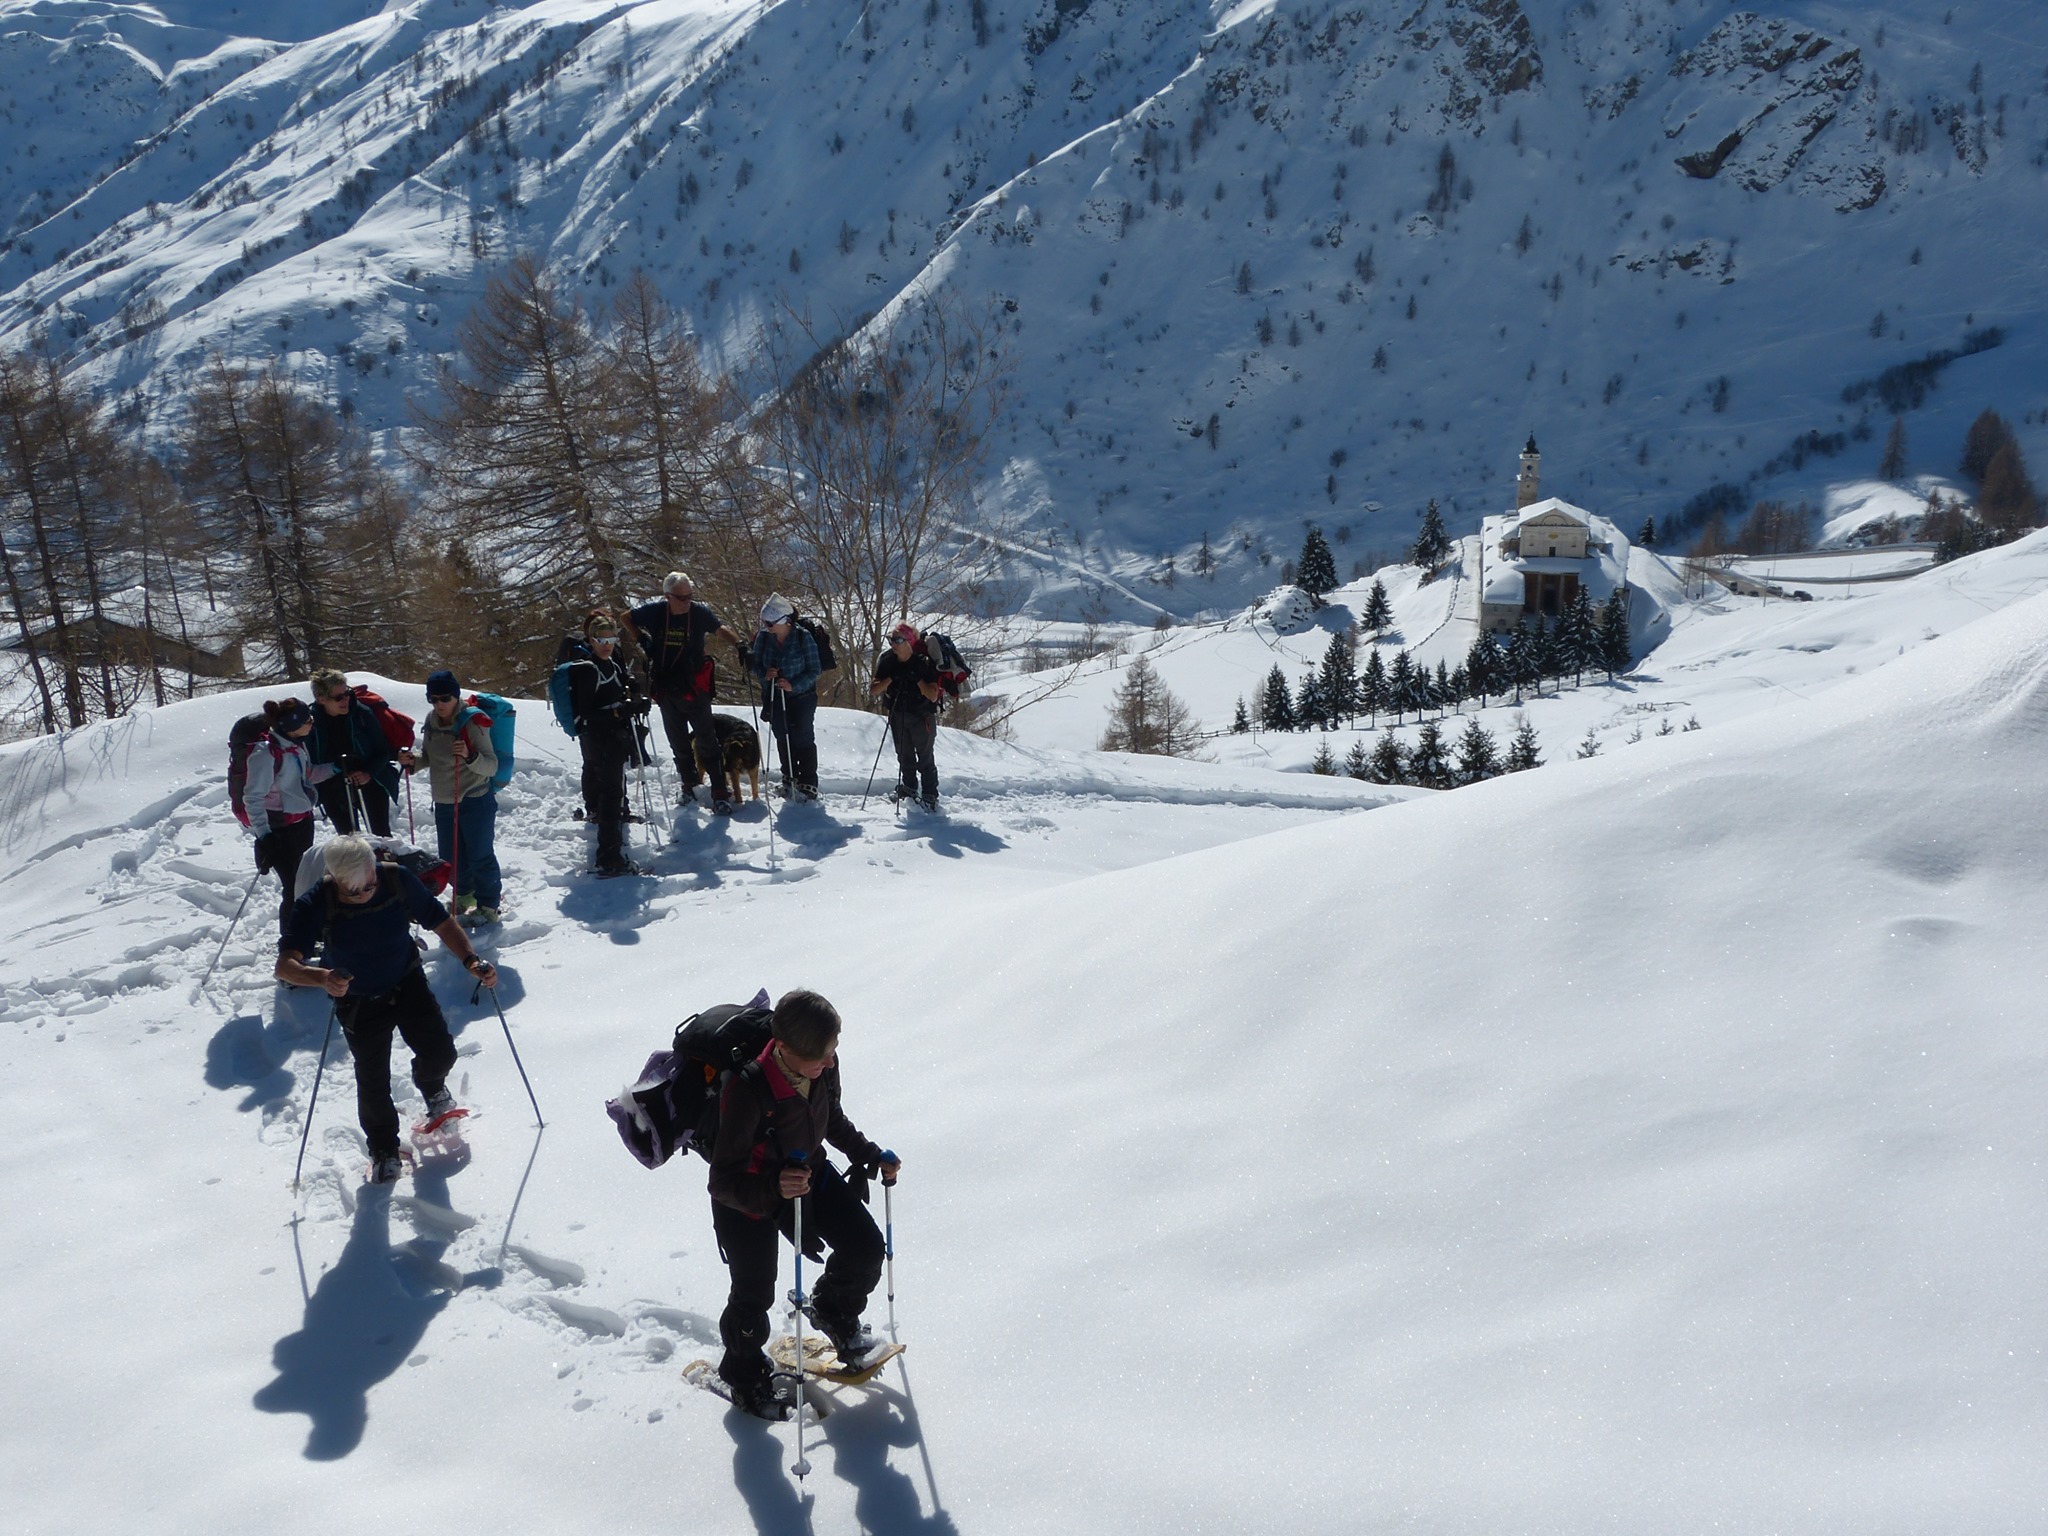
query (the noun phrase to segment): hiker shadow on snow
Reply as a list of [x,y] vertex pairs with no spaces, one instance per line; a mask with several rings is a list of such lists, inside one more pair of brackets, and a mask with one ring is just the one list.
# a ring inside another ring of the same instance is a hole
[[292,988],[280,984],[275,991],[270,1022],[255,1014],[239,1014],[227,1019],[208,1041],[202,1078],[208,1087],[222,1091],[245,1087],[249,1092],[237,1107],[243,1112],[276,1107],[289,1099],[297,1083],[287,1064],[295,1051],[317,1052],[328,1025],[328,998],[318,989]]
[[785,806],[775,821],[777,831],[793,857],[819,863],[865,835],[861,826],[836,820],[819,805]]
[[1007,840],[984,827],[943,816],[915,813],[901,821],[889,840],[904,842],[925,842],[935,854],[959,860],[965,853],[994,854],[1009,848]]
[[[877,1382],[860,1389],[858,1401],[842,1396],[830,1418],[806,1434],[813,1478],[829,1473],[853,1488],[858,1529],[876,1536],[958,1536],[957,1524],[941,1503],[911,1396]],[[787,1471],[788,1433],[734,1410],[727,1415],[727,1427],[734,1440],[734,1479],[761,1536],[809,1531],[810,1504]],[[914,1478],[889,1463],[890,1450],[916,1447],[923,1462],[929,1495],[930,1513]],[[829,1468],[820,1462],[829,1450]]]
[[[496,1287],[503,1273],[494,1268],[464,1274],[441,1262],[446,1239],[418,1237],[394,1246],[390,1239],[391,1189],[387,1186],[361,1189],[348,1242],[335,1266],[323,1274],[306,1302],[301,1329],[277,1341],[271,1358],[278,1376],[255,1393],[251,1404],[265,1413],[303,1413],[310,1421],[304,1457],[328,1462],[349,1456],[360,1444],[367,1427],[369,1391],[404,1364],[454,1293],[468,1286]],[[416,1204],[448,1209],[446,1172],[423,1165],[414,1182]]]
[[624,947],[639,943],[639,931],[658,918],[651,902],[660,889],[657,880],[642,875],[603,879],[591,874],[571,878],[557,905],[562,916]]

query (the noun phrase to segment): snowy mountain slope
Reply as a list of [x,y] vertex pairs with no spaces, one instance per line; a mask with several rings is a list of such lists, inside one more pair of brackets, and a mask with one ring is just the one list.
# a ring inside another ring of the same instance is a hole
[[[2040,1523],[2041,1317],[2027,1302],[2043,1262],[2034,940],[2048,811],[2036,771],[2048,726],[2048,596],[2029,597],[1840,685],[1702,732],[1351,817],[1270,808],[1266,775],[1208,770],[1242,807],[1074,799],[1018,758],[1014,795],[985,795],[934,828],[853,809],[871,722],[833,720],[826,810],[782,819],[780,880],[760,821],[689,830],[650,888],[574,881],[583,835],[560,821],[573,780],[536,741],[502,834],[517,909],[497,945],[510,1021],[551,1127],[537,1139],[494,1017],[439,960],[432,973],[459,1028],[474,1161],[429,1170],[389,1199],[359,1192],[346,1060],[331,1062],[315,1120],[304,1222],[292,1226],[288,1177],[324,1018],[265,985],[248,936],[205,1002],[188,991],[220,920],[184,946],[133,959],[183,882],[207,901],[231,895],[242,845],[205,798],[227,704],[210,699],[0,753],[10,923],[62,919],[9,948],[0,1077],[8,1113],[4,1363],[13,1384],[0,1456],[24,1527],[354,1529],[393,1510],[496,1528],[942,1531],[1356,1529],[1692,1531],[1704,1526],[2021,1531]],[[839,1001],[853,1116],[901,1151],[896,1313],[912,1351],[876,1394],[853,1394],[815,1440],[808,1511],[784,1471],[790,1437],[734,1420],[678,1380],[681,1363],[712,1350],[722,1282],[693,1165],[649,1175],[624,1156],[598,1109],[680,1013],[707,1001],[805,982]],[[145,968],[97,995],[23,980]]]
[[[1046,609],[1131,608],[1118,585],[1180,613],[1199,595],[1158,580],[1209,535],[1223,555],[1226,609],[1266,586],[1257,553],[1292,551],[1304,518],[1355,531],[1366,550],[1395,551],[1431,494],[1465,527],[1506,501],[1514,447],[1533,429],[1547,450],[1552,488],[1631,527],[1724,480],[1753,493],[1804,495],[1877,457],[1888,415],[1906,412],[1916,469],[1949,468],[1968,419],[1995,404],[2048,462],[2047,417],[2037,417],[2047,41],[2024,0],[1852,7],[1801,0],[1759,14],[1696,1],[1592,7],[1555,0],[1149,5],[1130,0],[748,5],[692,0],[489,7],[438,0],[340,14],[324,34],[270,26],[262,44],[215,41],[250,20],[201,3],[168,13],[46,0],[4,8],[17,128],[51,176],[22,194],[0,273],[0,338],[44,327],[94,383],[142,408],[166,405],[209,348],[273,355],[377,425],[398,425],[491,269],[526,248],[601,308],[610,285],[643,266],[727,358],[786,303],[830,334],[913,290],[947,292],[1001,315],[1017,389],[988,490],[1050,556],[1018,563]],[[168,83],[214,59],[192,105]],[[64,118],[24,105],[61,79]],[[122,69],[70,83],[96,48]]]

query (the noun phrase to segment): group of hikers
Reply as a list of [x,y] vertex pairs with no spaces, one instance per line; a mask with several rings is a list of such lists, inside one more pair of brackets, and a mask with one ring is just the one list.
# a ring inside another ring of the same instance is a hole
[[[467,696],[452,669],[427,677],[428,712],[414,746],[411,721],[336,670],[311,677],[312,699],[273,700],[231,732],[230,801],[255,840],[257,872],[276,871],[283,885],[276,979],[327,993],[355,1064],[358,1115],[375,1185],[396,1182],[408,1163],[390,1079],[393,1035],[405,1041],[425,1115],[415,1133],[431,1133],[461,1113],[447,1084],[457,1053],[411,929],[428,929],[484,989],[497,987],[497,969],[475,949],[464,921],[497,922],[503,889],[494,843],[498,790],[510,777],[510,705],[493,694]],[[881,1275],[885,1243],[863,1200],[868,1175],[893,1183],[901,1160],[856,1130],[839,1103],[839,1013],[818,993],[796,989],[774,1004],[764,1047],[721,1081],[709,1179],[714,1229],[730,1274],[718,1377],[736,1407],[775,1420],[796,1412],[795,1377],[774,1369],[766,1352],[781,1234],[831,1253],[803,1311],[849,1369],[881,1356],[860,1316]],[[686,573],[670,572],[661,599],[624,614],[593,610],[557,662],[556,710],[583,750],[583,816],[597,827],[596,873],[626,873],[627,770],[650,761],[645,720],[656,707],[682,777],[680,803],[693,804],[708,779],[715,813],[732,811],[739,787],[712,702],[711,639],[731,642],[759,688],[761,717],[776,744],[784,796],[799,803],[818,799],[817,685],[833,664],[827,637],[778,594],[764,603],[750,644],[699,600]],[[868,688],[886,699],[899,768],[895,796],[936,810],[935,728],[958,654],[903,623],[890,632]],[[394,810],[410,774],[428,771],[439,864],[393,837]],[[618,652],[628,630],[645,660],[645,686]],[[822,1155],[828,1141],[861,1173],[860,1191]],[[324,813],[337,833],[315,854],[315,812]],[[435,893],[452,883],[453,912]],[[759,736],[747,727],[757,765]]]

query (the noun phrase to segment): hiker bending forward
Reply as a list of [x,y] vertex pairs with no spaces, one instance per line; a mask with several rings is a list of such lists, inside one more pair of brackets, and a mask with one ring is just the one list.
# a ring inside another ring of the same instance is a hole
[[[414,875],[396,865],[378,863],[372,844],[359,834],[334,837],[322,851],[327,875],[297,899],[280,944],[275,976],[290,985],[322,987],[332,998],[355,1064],[359,1120],[370,1150],[372,1182],[389,1183],[401,1175],[399,1119],[390,1088],[391,1039],[395,1031],[413,1051],[412,1075],[431,1121],[455,1107],[445,1082],[458,1057],[443,1014],[426,980],[420,952],[410,933],[413,922],[431,930],[483,986],[496,987],[496,969],[476,954],[462,928]],[[308,963],[317,950],[322,964]]]
[[804,1312],[850,1366],[871,1355],[877,1343],[860,1316],[882,1272],[885,1243],[862,1198],[822,1154],[827,1140],[865,1173],[877,1169],[892,1183],[901,1163],[857,1130],[842,1111],[836,1056],[841,1021],[831,1003],[812,991],[786,992],[773,1009],[770,1042],[755,1061],[726,1077],[709,1177],[715,1233],[730,1272],[730,1292],[719,1326],[725,1353],[718,1370],[741,1408],[767,1418],[784,1417],[794,1398],[775,1394],[766,1348],[777,1281],[778,1235],[793,1236],[796,1203],[803,1205],[803,1237],[809,1257],[828,1247],[831,1255],[807,1302]]

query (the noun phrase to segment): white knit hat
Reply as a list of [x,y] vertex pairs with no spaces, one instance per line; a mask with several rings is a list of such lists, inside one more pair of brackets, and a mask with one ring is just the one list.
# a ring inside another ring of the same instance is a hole
[[765,627],[790,619],[794,613],[794,607],[779,594],[771,594],[762,607],[760,614],[760,622]]

